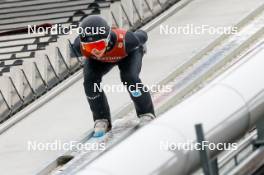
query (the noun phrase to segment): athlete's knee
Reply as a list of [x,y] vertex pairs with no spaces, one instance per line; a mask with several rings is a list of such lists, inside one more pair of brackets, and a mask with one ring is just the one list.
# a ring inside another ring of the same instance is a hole
[[93,73],[89,73],[89,74],[84,75],[84,79],[83,84],[86,94],[91,94],[95,91],[93,90],[98,87],[99,89],[100,87],[101,79],[102,79],[101,77],[94,74]]
[[121,73],[120,77],[121,75],[121,80],[123,83],[124,84],[130,84],[139,83],[140,81],[139,76],[137,74],[133,73]]
[[92,72],[91,72],[84,74],[84,84],[88,84],[97,83],[101,82],[102,77]]

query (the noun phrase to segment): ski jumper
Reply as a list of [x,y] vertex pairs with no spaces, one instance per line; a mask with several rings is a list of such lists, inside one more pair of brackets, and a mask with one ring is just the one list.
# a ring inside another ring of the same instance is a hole
[[[103,76],[111,70],[114,66],[118,66],[122,83],[127,87],[130,96],[134,104],[136,111],[137,115],[148,113],[154,114],[154,110],[150,94],[147,90],[147,88],[143,85],[139,76],[141,69],[144,52],[143,46],[147,40],[147,36],[146,32],[140,30],[135,32],[127,31],[120,29],[116,28],[111,30],[110,36],[110,40],[106,51],[102,58],[98,58],[91,56],[87,57],[84,61],[84,67],[83,71],[84,77],[84,83],[83,81],[84,88],[93,116],[94,120],[103,119],[107,119],[111,125],[111,118],[109,105],[104,91],[99,91],[97,87],[101,87],[100,85]],[[84,54],[80,47],[80,42],[78,38],[75,39],[74,46],[79,54],[85,55]]]

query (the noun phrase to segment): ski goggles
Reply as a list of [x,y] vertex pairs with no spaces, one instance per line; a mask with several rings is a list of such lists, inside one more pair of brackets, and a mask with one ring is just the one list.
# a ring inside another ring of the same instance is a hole
[[103,51],[106,48],[110,38],[110,33],[106,39],[102,39],[97,41],[91,42],[81,42],[81,44],[82,50],[86,52],[87,53],[92,53],[94,49],[95,50],[99,52]]

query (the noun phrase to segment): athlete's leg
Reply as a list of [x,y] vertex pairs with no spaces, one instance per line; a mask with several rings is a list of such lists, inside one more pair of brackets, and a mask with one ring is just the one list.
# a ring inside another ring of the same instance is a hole
[[[149,91],[147,91],[147,88],[143,85],[139,76],[141,70],[143,53],[143,48],[138,48],[140,49],[137,49],[131,53],[125,58],[118,63],[119,68],[120,70],[121,80],[127,87],[130,94],[130,96],[134,103],[136,111],[138,116],[144,114],[148,113],[152,113],[154,116],[154,110],[152,100]],[[140,88],[136,89],[136,86]]]
[[106,97],[104,92],[99,90],[100,84],[102,80],[102,76],[108,72],[114,65],[114,64],[107,63],[103,63],[96,60],[90,59],[86,59],[84,63],[84,68],[83,72],[84,76],[84,83],[83,83],[88,102],[89,102],[90,108],[93,114],[93,117],[94,121],[100,119],[106,119],[110,122],[109,123],[111,127],[111,121],[109,105]]

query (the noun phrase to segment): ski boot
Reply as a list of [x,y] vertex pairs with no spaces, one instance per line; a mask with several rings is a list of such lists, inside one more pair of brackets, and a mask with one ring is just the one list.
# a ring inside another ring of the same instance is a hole
[[108,132],[110,129],[110,125],[108,120],[106,119],[98,119],[100,120],[96,120],[94,126],[94,130],[93,137],[101,137],[105,135],[107,131]]
[[145,113],[147,114],[142,114],[138,116],[140,120],[140,125],[144,125],[148,123],[157,117],[154,117],[156,116],[151,113]]

